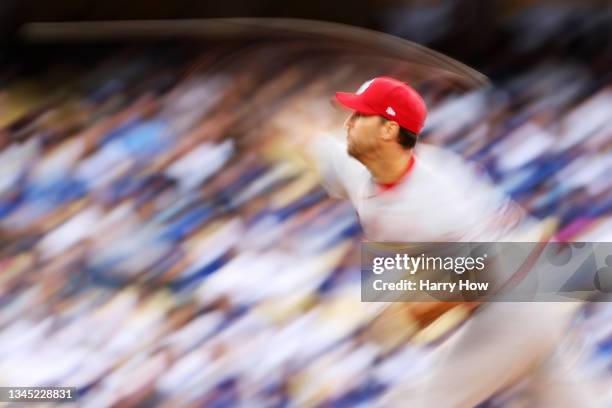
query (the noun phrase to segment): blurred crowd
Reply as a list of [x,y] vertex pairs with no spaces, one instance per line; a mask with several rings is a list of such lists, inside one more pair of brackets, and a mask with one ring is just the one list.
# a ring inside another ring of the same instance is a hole
[[[335,54],[270,42],[246,46],[229,45],[204,47],[166,46],[118,49],[93,62],[55,68],[33,74],[14,69],[3,72],[0,100],[0,378],[2,385],[57,385],[78,387],[80,407],[133,406],[307,406],[345,407],[372,405],[380,395],[425,373],[436,344],[466,316],[459,309],[420,332],[408,316],[397,314],[392,320],[379,318],[385,304],[360,302],[359,225],[351,206],[328,198],[290,144],[298,133],[316,135],[322,128],[341,127],[343,114],[328,103],[334,89],[351,90],[373,75],[386,74],[409,80],[414,66],[351,54]],[[542,56],[490,86],[469,91],[453,89],[432,79],[417,85],[431,108],[422,141],[445,146],[480,164],[493,180],[537,218],[557,221],[559,239],[570,241],[611,241],[612,233],[612,77],[600,70],[601,61],[568,57],[568,47],[548,48],[549,43],[563,44],[564,24],[551,24],[537,34],[538,43],[508,42],[502,52],[506,61],[520,60],[537,47]],[[581,333],[584,369],[609,393],[612,382],[612,309],[604,303],[589,306],[576,321],[574,330]],[[511,19],[507,30],[517,29],[528,14]],[[497,396],[499,404],[511,403],[514,393]],[[489,68],[495,72],[501,61],[495,60]]]

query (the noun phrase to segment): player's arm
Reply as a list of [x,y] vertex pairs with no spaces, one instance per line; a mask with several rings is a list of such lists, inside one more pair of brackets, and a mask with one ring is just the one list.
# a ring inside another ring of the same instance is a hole
[[367,171],[360,163],[348,156],[345,143],[340,136],[330,132],[326,132],[301,124],[292,129],[280,128],[277,132],[279,136],[269,140],[268,146],[261,150],[263,154],[272,158],[292,162],[299,166],[307,169],[311,172],[317,174],[321,184],[325,188],[329,195],[335,198],[347,199],[352,185],[351,180],[355,180],[355,174]]
[[345,199],[349,197],[348,193],[349,189],[351,175],[355,170],[352,166],[359,165],[356,163],[349,163],[352,159],[347,155],[345,144],[332,134],[326,133],[311,139],[304,145],[303,155],[304,159],[320,178],[321,183],[331,197]]

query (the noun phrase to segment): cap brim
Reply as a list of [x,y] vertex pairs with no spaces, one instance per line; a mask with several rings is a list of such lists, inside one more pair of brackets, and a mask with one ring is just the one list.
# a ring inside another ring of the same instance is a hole
[[344,92],[336,92],[335,96],[335,100],[340,104],[345,107],[354,111],[365,114],[377,114],[377,112],[371,108],[366,104],[364,102],[360,95]]

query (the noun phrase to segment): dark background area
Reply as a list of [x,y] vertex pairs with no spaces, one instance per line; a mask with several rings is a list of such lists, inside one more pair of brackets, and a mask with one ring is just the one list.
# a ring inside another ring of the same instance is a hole
[[[527,64],[543,50],[550,52],[550,47],[563,48],[564,57],[586,59],[601,55],[602,46],[608,50],[611,36],[610,21],[610,2],[605,0],[573,1],[493,0],[489,1],[467,0],[363,0],[359,1],[337,0],[330,2],[269,0],[230,0],[220,1],[168,0],[102,1],[59,0],[51,2],[7,0],[0,4],[0,31],[5,57],[15,55],[6,52],[21,44],[20,29],[26,24],[32,22],[61,22],[125,20],[169,20],[244,17],[281,17],[319,20],[352,25],[386,32],[427,46],[492,75]],[[553,44],[543,43],[524,55],[524,60],[512,59],[512,65],[506,68],[490,65],[491,60],[501,65],[508,63],[498,52],[517,39],[517,32],[526,37],[539,37],[553,26],[566,35]]]

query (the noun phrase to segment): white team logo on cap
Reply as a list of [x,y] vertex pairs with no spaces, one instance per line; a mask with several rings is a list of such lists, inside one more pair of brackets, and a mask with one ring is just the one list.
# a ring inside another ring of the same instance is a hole
[[359,95],[363,93],[369,86],[374,79],[372,79],[363,83],[356,92],[357,95]]
[[390,115],[393,116],[397,115],[396,114],[396,113],[393,109],[393,108],[389,106],[389,108],[388,106],[385,112]]

